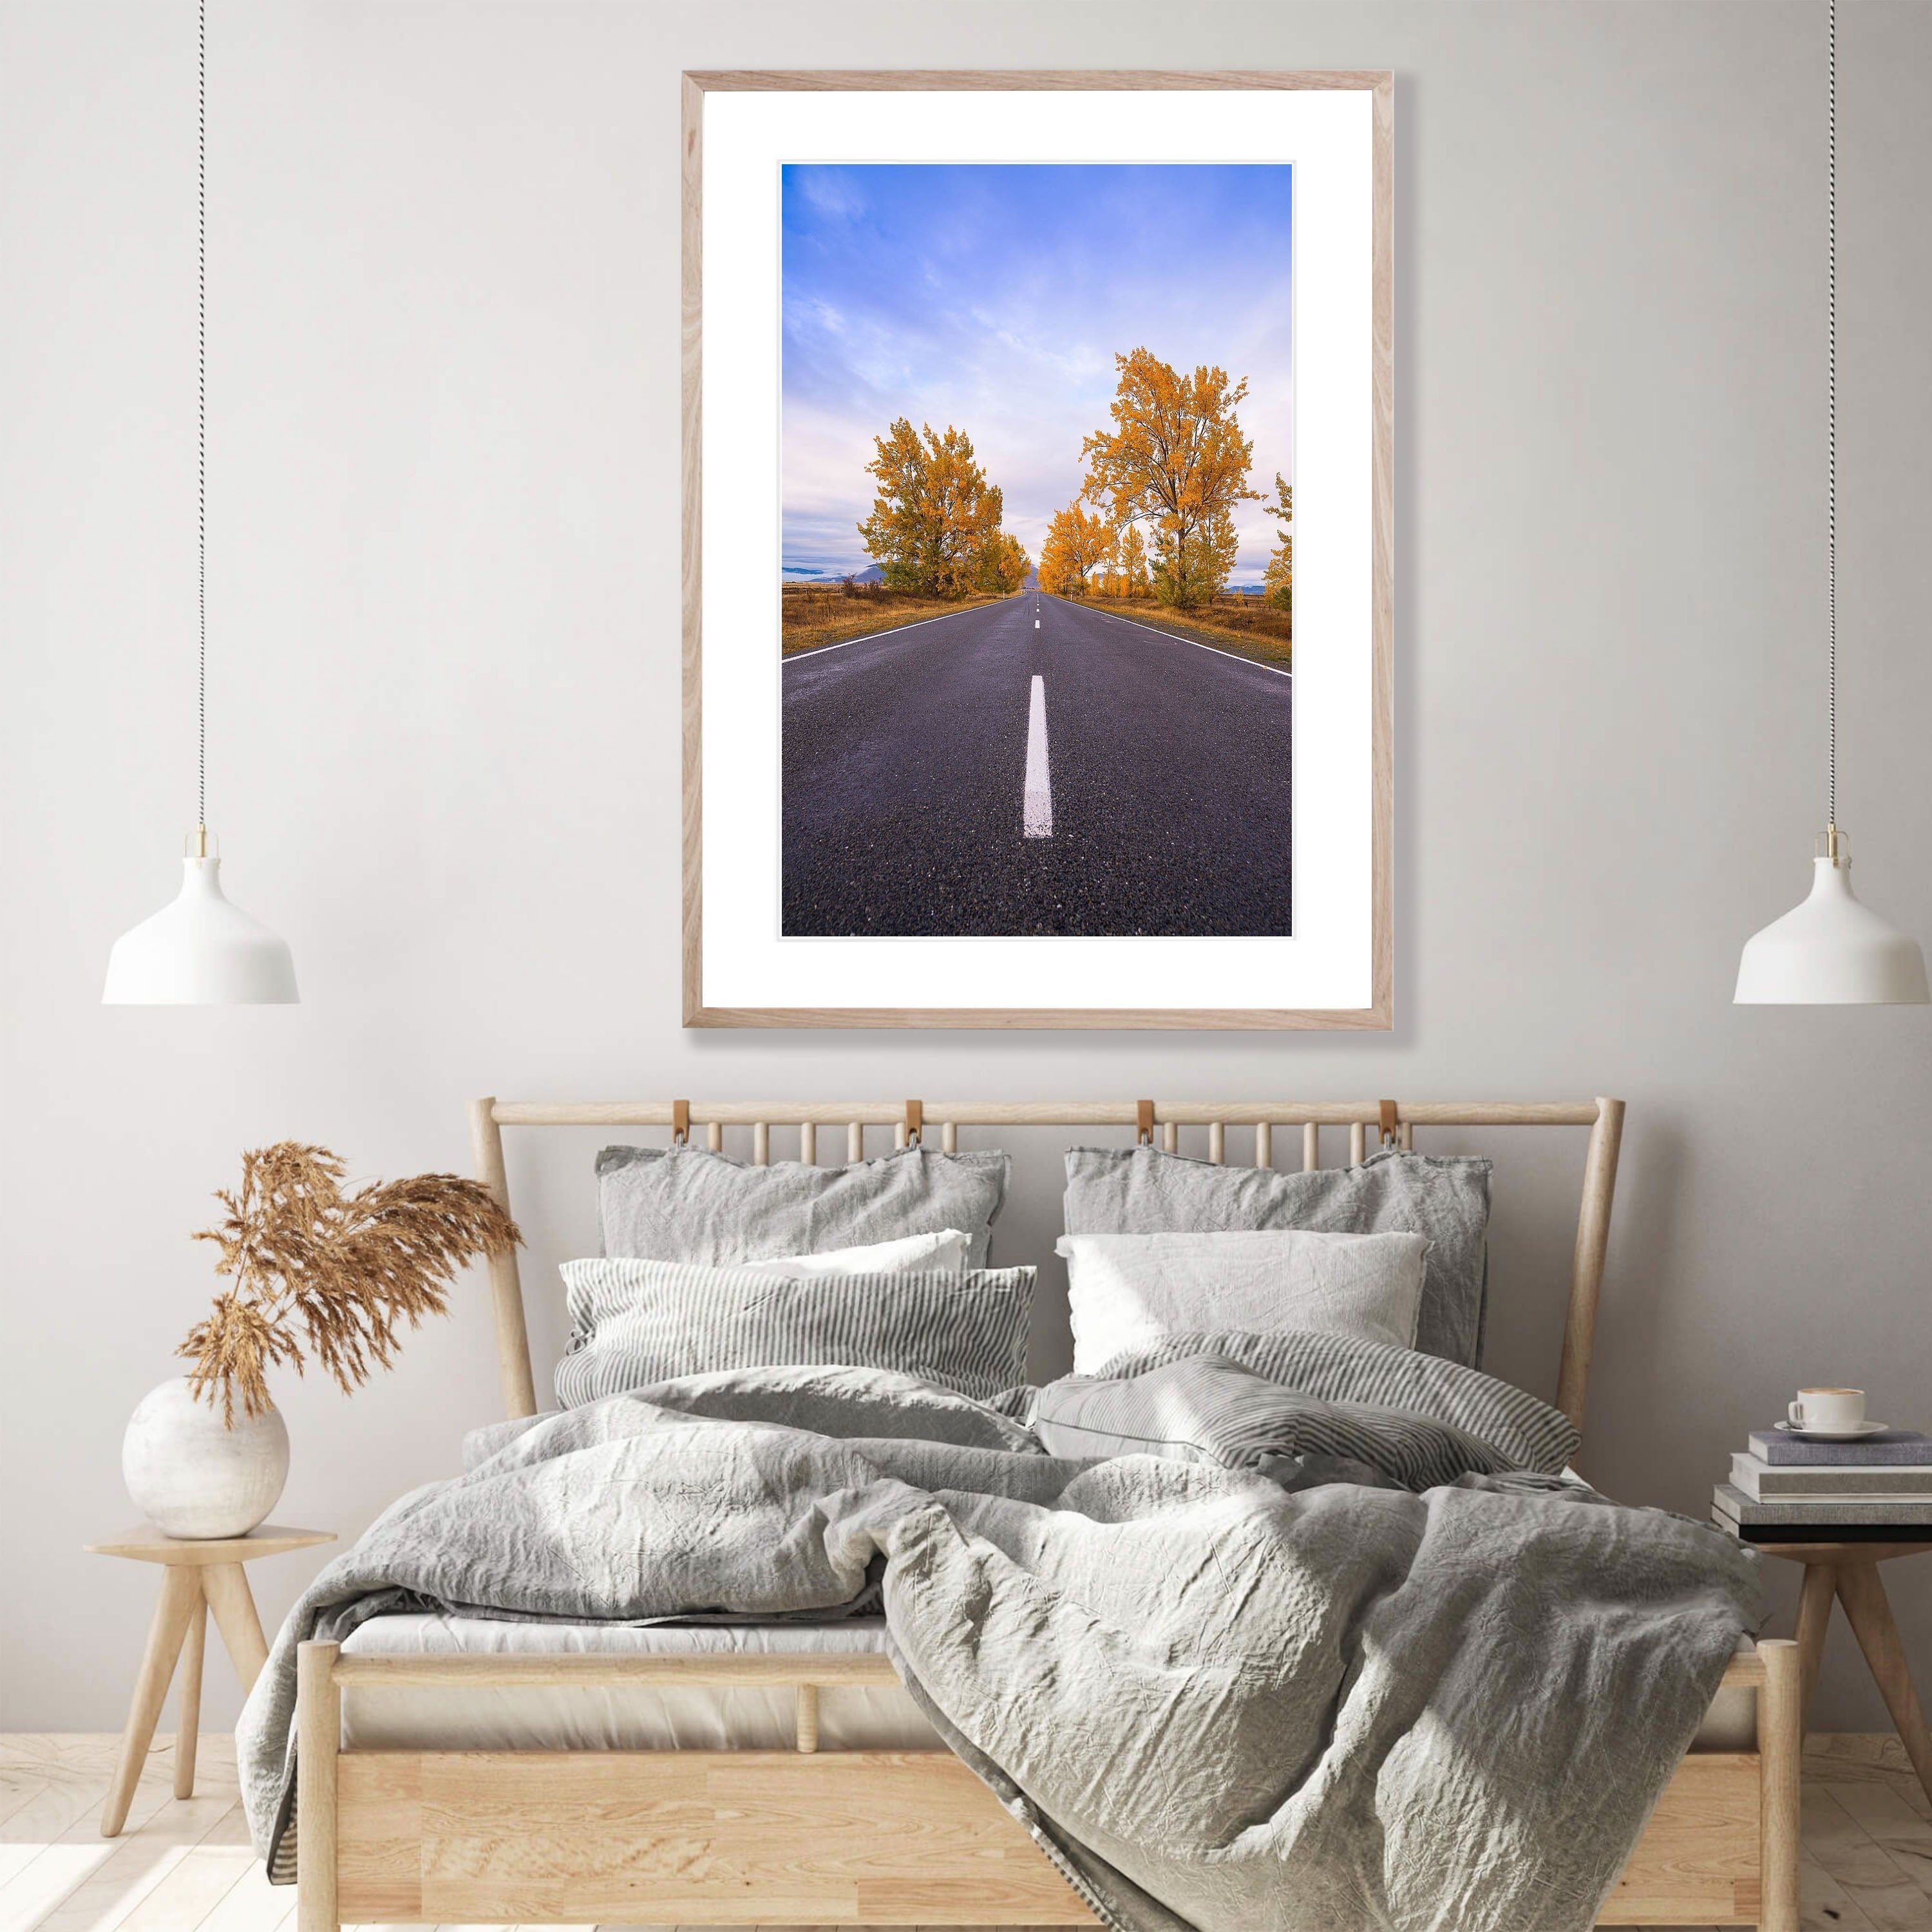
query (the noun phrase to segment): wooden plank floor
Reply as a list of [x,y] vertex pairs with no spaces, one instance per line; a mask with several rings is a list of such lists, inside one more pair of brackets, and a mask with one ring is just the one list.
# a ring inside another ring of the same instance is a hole
[[[238,1803],[232,1738],[205,1735],[200,1742],[196,1797],[173,1799],[172,1741],[158,1743],[138,1786],[124,1835],[111,1841],[98,1837],[98,1822],[118,1739],[99,1735],[0,1735],[0,1932],[272,1932],[293,1924],[294,1889],[270,1887],[250,1852]],[[1932,1808],[1893,1738],[1863,1736],[1812,1738],[1804,1762],[1802,1922],[1807,1932],[1932,1932]],[[623,1928],[622,1932],[675,1932],[675,1928]]]

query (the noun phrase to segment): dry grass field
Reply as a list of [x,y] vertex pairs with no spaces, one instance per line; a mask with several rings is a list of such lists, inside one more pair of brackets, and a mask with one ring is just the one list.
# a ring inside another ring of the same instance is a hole
[[887,630],[999,599],[981,596],[956,601],[887,591],[879,585],[810,586],[786,584],[782,587],[782,650],[785,656]]
[[[887,590],[880,585],[785,585],[782,590],[782,651],[787,656],[915,623],[999,598],[980,596],[956,601]],[[1096,609],[1283,669],[1292,664],[1291,615],[1251,596],[1227,592],[1207,606],[1182,616],[1149,598],[1126,599],[1091,595],[1080,601]]]
[[1281,669],[1289,668],[1292,660],[1292,619],[1289,613],[1237,593],[1226,593],[1207,605],[1184,615],[1162,606],[1150,597],[1125,599],[1090,595],[1082,601],[1096,608],[1158,630],[1207,644]]

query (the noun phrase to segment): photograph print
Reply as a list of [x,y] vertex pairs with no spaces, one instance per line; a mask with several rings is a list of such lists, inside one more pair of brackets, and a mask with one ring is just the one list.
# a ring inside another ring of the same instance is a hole
[[781,171],[781,933],[783,938],[1276,938],[1294,936],[1294,173],[1289,164],[786,164]]

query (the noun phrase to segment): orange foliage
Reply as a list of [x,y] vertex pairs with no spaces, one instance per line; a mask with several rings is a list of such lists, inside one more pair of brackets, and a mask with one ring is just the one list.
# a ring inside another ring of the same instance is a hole
[[922,436],[904,417],[875,440],[878,455],[867,469],[878,484],[872,515],[856,528],[890,590],[954,598],[1004,586],[1003,595],[1017,590],[1027,573],[1024,550],[1001,532],[1003,493],[988,482],[968,436],[950,425],[942,437],[926,424]]
[[1269,602],[1282,609],[1292,610],[1293,533],[1292,488],[1277,471],[1275,479],[1277,501],[1268,507],[1266,514],[1278,520],[1281,526],[1276,550],[1270,554],[1264,576]]
[[1114,428],[1086,436],[1081,452],[1089,466],[1082,497],[1107,508],[1115,526],[1145,523],[1154,534],[1155,593],[1163,603],[1190,608],[1217,594],[1232,568],[1237,547],[1231,512],[1238,501],[1259,498],[1246,484],[1253,444],[1242,437],[1234,408],[1246,395],[1246,380],[1231,382],[1225,370],[1203,365],[1185,377],[1143,347],[1116,358],[1120,380],[1110,411]]
[[1089,574],[1107,559],[1113,547],[1114,533],[1112,526],[1100,518],[1089,515],[1077,500],[1054,514],[1041,554],[1040,572],[1042,586],[1052,594],[1078,597],[1087,594]]

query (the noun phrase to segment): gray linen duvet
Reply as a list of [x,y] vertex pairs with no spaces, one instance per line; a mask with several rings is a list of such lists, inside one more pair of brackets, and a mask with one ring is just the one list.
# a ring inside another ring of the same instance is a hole
[[[1558,1932],[1588,1927],[1757,1611],[1755,1558],[1708,1528],[1508,1467],[1458,1430],[1413,1411],[1388,1412],[1396,1449],[1379,1467],[1370,1405],[1349,1405],[1346,1458],[1309,1422],[1336,1393],[1332,1362],[1322,1397],[1305,1396],[1222,1354],[1198,1386],[1214,1402],[1242,1382],[1242,1468],[1202,1458],[1214,1432],[1198,1418],[1184,1429],[1190,1460],[1142,1453],[1080,1462],[1048,1456],[1022,1421],[1039,1396],[991,1408],[902,1376],[848,1368],[757,1370],[688,1378],[478,1434],[465,1474],[406,1496],[316,1580],[284,1626],[238,1732],[244,1793],[256,1844],[280,1880],[293,1876],[295,1646],[389,1612],[432,1606],[518,1619],[824,1618],[884,1609],[898,1670],[946,1742],[987,1782],[1108,1924],[1127,1932],[1228,1928]],[[1155,1442],[1186,1405],[1170,1364],[1108,1391],[1109,1424]],[[1430,1429],[1440,1437],[1424,1460],[1461,1459],[1466,1472],[1417,1492],[1407,1486]],[[1256,1453],[1257,1416],[1281,1397],[1279,1452]]]

